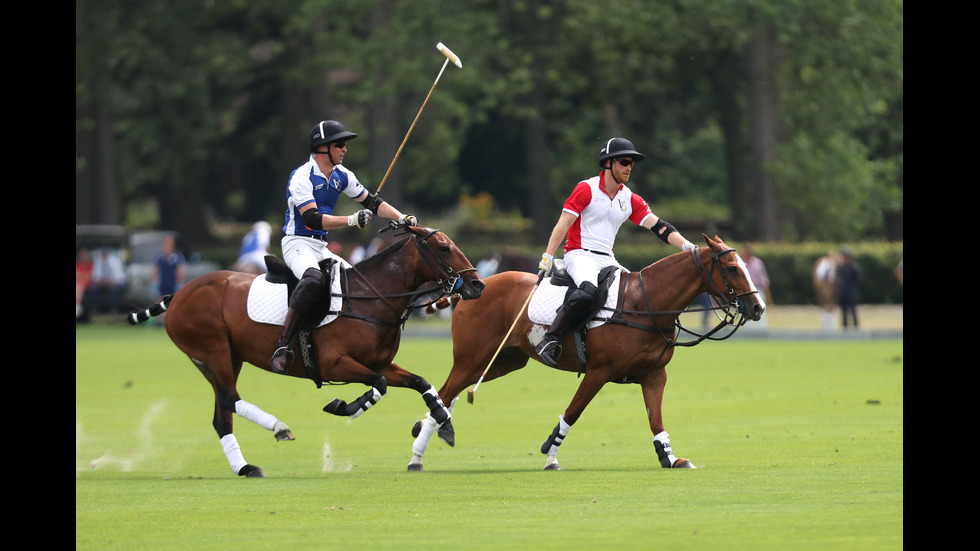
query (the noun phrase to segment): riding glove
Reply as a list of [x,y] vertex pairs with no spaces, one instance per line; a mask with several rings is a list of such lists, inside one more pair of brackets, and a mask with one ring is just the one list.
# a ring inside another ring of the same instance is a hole
[[416,216],[411,214],[407,215],[402,215],[398,222],[403,223],[408,226],[419,226],[419,222]]
[[681,247],[683,251],[689,251],[695,249],[696,247],[694,244],[689,241],[685,240],[685,241]]
[[553,260],[554,256],[544,252],[539,263],[539,275],[544,276],[548,276],[551,272],[553,268]]
[[357,212],[358,213],[353,214],[348,217],[348,226],[351,227],[357,226],[359,228],[363,228],[372,220],[372,211],[365,209]]

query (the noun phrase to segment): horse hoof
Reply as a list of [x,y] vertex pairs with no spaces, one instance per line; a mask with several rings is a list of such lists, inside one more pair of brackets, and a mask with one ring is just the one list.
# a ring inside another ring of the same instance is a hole
[[291,440],[295,440],[294,436],[290,429],[286,429],[275,433],[275,437],[277,441]]
[[323,407],[323,411],[336,415],[341,416],[347,416],[347,405],[346,401],[339,399],[335,399]]
[[437,432],[438,436],[442,440],[451,447],[454,447],[455,443],[455,433],[454,428],[451,421],[447,421],[440,426]]
[[419,472],[423,471],[423,465],[420,463],[410,463],[407,468],[408,471],[413,472]]
[[557,463],[548,463],[544,468],[544,470],[549,471],[558,471],[562,470],[559,464]]
[[695,469],[697,468],[690,460],[681,458],[676,461],[672,467],[672,468]]
[[265,478],[264,472],[258,467],[250,464],[246,464],[243,468],[239,470],[238,475],[251,478]]
[[422,426],[423,421],[421,420],[415,422],[411,430],[411,433],[413,438],[417,438],[420,433]]

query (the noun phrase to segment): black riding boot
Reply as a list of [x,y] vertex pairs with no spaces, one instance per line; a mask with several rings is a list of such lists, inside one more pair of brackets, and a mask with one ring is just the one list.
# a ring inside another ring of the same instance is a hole
[[315,304],[323,285],[325,277],[319,269],[310,268],[305,272],[304,276],[293,292],[285,319],[283,332],[277,343],[277,347],[271,359],[271,368],[278,373],[285,373],[292,363],[294,355],[292,349],[299,332],[304,324],[309,313]]
[[566,303],[559,309],[553,322],[548,331],[536,347],[536,352],[540,357],[543,363],[551,367],[556,367],[562,352],[562,347],[561,342],[564,336],[571,327],[575,324],[577,317],[569,308]]
[[536,347],[536,352],[544,363],[552,367],[556,367],[562,352],[561,340],[570,329],[583,326],[588,322],[598,301],[599,291],[595,285],[590,282],[583,282],[580,287],[571,293],[566,301],[558,311],[554,320],[548,331]]

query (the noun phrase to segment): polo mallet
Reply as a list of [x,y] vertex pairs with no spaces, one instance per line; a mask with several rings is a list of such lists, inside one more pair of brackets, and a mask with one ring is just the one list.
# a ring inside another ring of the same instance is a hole
[[449,61],[452,61],[458,68],[462,68],[462,64],[458,56],[441,42],[436,45],[437,49],[445,55],[447,59],[444,63],[431,88],[395,155],[387,171],[374,195],[377,197],[386,182],[412,131],[433,92]]
[[496,358],[500,353],[511,333],[527,308],[535,292],[544,278],[544,273],[543,269],[538,275],[538,279],[528,296],[507,333],[501,342],[493,356],[474,387],[467,391],[467,402],[471,404],[474,402],[474,396],[476,391],[482,382]]

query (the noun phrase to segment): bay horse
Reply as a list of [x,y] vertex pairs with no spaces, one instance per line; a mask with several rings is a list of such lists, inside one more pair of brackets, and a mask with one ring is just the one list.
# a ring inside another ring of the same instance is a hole
[[[727,246],[720,238],[702,234],[707,245],[666,257],[636,272],[620,272],[618,300],[614,308],[603,307],[592,321],[605,322],[588,330],[584,340],[585,364],[577,352],[574,330],[565,336],[557,369],[585,374],[573,398],[540,450],[546,457],[545,470],[560,470],[556,452],[572,426],[606,382],[640,384],[658,457],[663,468],[696,468],[690,460],[675,457],[663,422],[662,407],[667,367],[677,346],[692,346],[706,340],[725,340],[750,318],[757,322],[767,307],[736,250]],[[534,351],[548,326],[533,322],[523,307],[531,292],[542,284],[541,276],[522,272],[503,272],[487,278],[484,291],[480,299],[460,303],[454,311],[452,325],[454,364],[438,394],[444,403],[452,404],[464,388],[475,383],[493,380],[524,367],[531,358],[541,361]],[[428,415],[413,426],[413,455],[407,470],[423,471],[423,456],[435,431],[451,447],[456,440],[451,421],[440,425]],[[720,324],[702,335],[684,328],[677,319],[702,291],[712,295]],[[681,330],[697,338],[684,342],[677,341],[677,332]],[[441,298],[438,308],[445,307],[450,301]],[[503,342],[496,359],[489,363]]]
[[[324,382],[365,384],[372,387],[351,404],[336,398],[322,409],[331,414],[356,418],[383,397],[388,385],[413,389],[421,393],[432,417],[444,423],[452,416],[426,379],[409,372],[392,362],[399,347],[401,328],[418,298],[439,291],[442,297],[456,292],[464,299],[477,299],[485,285],[468,259],[447,235],[436,229],[393,223],[387,228],[404,231],[409,235],[373,256],[343,271],[342,307],[334,321],[311,330],[313,368],[308,368],[297,352],[285,376],[314,379],[318,387]],[[131,313],[127,319],[134,325],[166,311],[165,326],[171,341],[186,354],[213,387],[215,398],[213,425],[233,472],[244,477],[265,477],[262,468],[246,463],[233,431],[233,413],[272,431],[277,441],[294,439],[293,433],[284,422],[241,398],[236,386],[244,362],[272,372],[270,361],[283,324],[261,323],[250,318],[247,302],[254,280],[267,276],[228,271],[217,271],[197,277],[147,310]],[[323,292],[320,301],[335,301],[338,294]],[[280,260],[287,275],[295,278]]]

